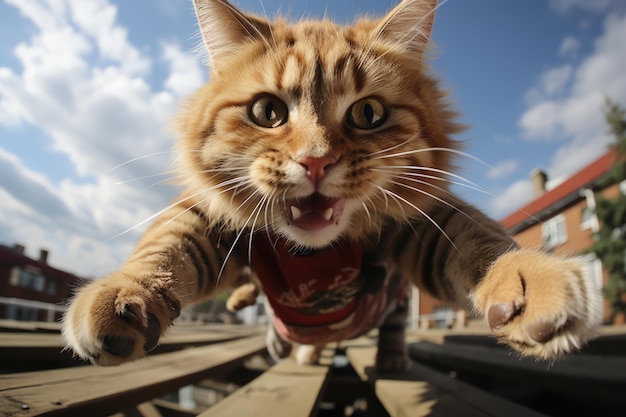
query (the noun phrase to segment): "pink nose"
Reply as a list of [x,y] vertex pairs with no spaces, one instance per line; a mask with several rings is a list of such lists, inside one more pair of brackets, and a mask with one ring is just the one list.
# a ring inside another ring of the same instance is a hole
[[321,179],[325,176],[327,168],[332,165],[336,162],[336,158],[330,155],[326,155],[321,157],[308,157],[310,156],[301,157],[296,160],[300,165],[304,167],[306,171],[306,175],[313,183],[317,185]]

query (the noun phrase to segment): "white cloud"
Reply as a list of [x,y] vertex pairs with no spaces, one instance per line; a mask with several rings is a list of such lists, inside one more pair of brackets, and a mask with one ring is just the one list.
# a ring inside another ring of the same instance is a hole
[[576,8],[579,8],[587,11],[596,12],[600,12],[606,10],[611,4],[611,0],[550,0],[549,5],[555,10],[559,12],[566,12]]
[[541,81],[541,85],[544,93],[551,96],[555,95],[563,91],[570,79],[572,74],[572,67],[569,65],[564,65],[564,66],[553,69],[543,74]]
[[561,108],[558,104],[552,101],[543,101],[533,106],[522,115],[519,123],[526,139],[536,139],[545,140],[557,138],[563,135],[560,130]]
[[150,69],[151,63],[149,59],[145,57],[133,46],[128,41],[126,28],[116,25],[117,8],[106,0],[69,0],[72,19],[81,31],[96,40],[100,55],[104,58],[112,61],[119,65],[123,72],[130,75],[144,74]]
[[532,185],[529,179],[524,179],[516,182],[509,187],[504,192],[499,194],[492,202],[489,208],[489,213],[495,218],[500,218],[522,207],[533,199],[533,190]]
[[499,163],[493,167],[487,172],[486,176],[491,179],[498,179],[506,176],[516,171],[519,166],[519,162],[514,160],[509,160],[507,161],[503,161]]
[[183,52],[178,44],[168,43],[162,44],[164,58],[169,64],[171,69],[170,74],[165,83],[166,88],[179,96],[186,96],[195,90],[202,83],[205,76],[206,69],[200,66],[195,58]]
[[[626,102],[626,79],[623,75],[626,67],[626,56],[623,52],[623,39],[626,39],[626,17],[609,16],[605,22],[605,33],[596,41],[593,53],[582,61],[579,67],[571,71],[564,71],[564,67],[548,70],[541,78],[539,85],[529,91],[541,91],[543,98],[532,104],[520,119],[520,126],[525,138],[547,140],[568,138],[578,143],[586,143],[597,139],[595,157],[602,151],[607,139],[597,135],[606,131],[603,114],[603,105],[605,97],[609,97],[618,102]],[[571,76],[571,84],[564,82]],[[546,87],[552,85],[552,89]]]
[[580,49],[580,41],[576,38],[572,36],[567,36],[562,42],[559,51],[559,55],[562,56],[576,57]]
[[563,66],[551,69],[545,72],[540,76],[538,84],[526,93],[526,98],[529,103],[537,103],[548,98],[554,97],[560,94],[564,91],[571,79],[573,70],[570,65],[563,65]]
[[[559,140],[563,143],[555,153],[548,166],[544,167],[550,178],[568,177],[604,153],[612,139],[607,133],[607,127],[604,118],[604,104],[607,97],[619,103],[626,104],[626,78],[623,73],[626,66],[626,55],[623,51],[626,37],[626,16],[609,15],[604,21],[604,33],[596,40],[592,54],[582,59],[580,65],[566,70],[567,66],[549,69],[540,77],[536,85],[528,91],[529,107],[519,120],[522,137],[528,140],[537,140],[550,141]],[[504,194],[504,200],[516,202],[515,207],[520,207],[523,201],[529,201],[532,197],[531,188],[526,180],[513,184]],[[505,212],[502,202],[494,202],[491,207],[496,214]],[[571,2],[569,8],[578,2]],[[566,7],[564,2],[560,7]]]
[[[46,160],[37,169],[29,168],[16,156],[0,147],[0,229],[4,243],[18,242],[51,249],[50,260],[58,266],[86,275],[97,275],[114,270],[129,253],[145,225],[111,241],[107,239],[141,222],[169,203],[178,191],[168,186],[153,184],[170,177],[169,171],[173,139],[165,133],[171,116],[177,111],[181,95],[189,93],[203,82],[203,71],[191,55],[185,53],[174,43],[162,43],[162,52],[167,64],[164,86],[151,86],[144,78],[157,62],[128,41],[127,30],[118,24],[116,8],[104,0],[8,0],[36,26],[31,38],[16,45],[14,52],[21,65],[20,71],[0,66],[0,124],[6,129],[13,129],[23,124],[34,126],[47,135],[53,150],[67,156],[77,176],[54,182],[46,177]],[[164,174],[144,181],[132,181],[139,177]]]

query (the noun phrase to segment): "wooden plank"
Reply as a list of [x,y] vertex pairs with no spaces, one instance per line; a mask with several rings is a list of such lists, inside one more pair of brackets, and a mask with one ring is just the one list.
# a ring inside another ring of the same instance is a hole
[[[73,358],[70,351],[64,350],[65,344],[60,334],[56,333],[0,333],[0,372],[19,372],[40,370],[74,366],[86,365],[87,363]],[[198,346],[227,341],[239,338],[264,333],[259,327],[240,326],[236,328],[229,326],[224,329],[214,326],[186,327],[180,330],[175,328],[162,338],[158,346],[150,355],[176,351],[191,346]]]
[[325,385],[328,374],[328,366],[301,366],[296,364],[293,358],[288,358],[274,366],[254,380],[198,416],[199,417],[226,417],[237,416],[272,417],[285,415],[302,417],[314,415],[315,410]]
[[[216,326],[210,327],[184,327],[181,329],[174,328],[160,339],[159,345],[168,345],[179,344],[183,345],[211,343],[224,341],[255,334],[260,334],[264,331],[258,327],[238,326],[240,328],[230,327],[222,329]],[[17,348],[57,348],[62,349],[65,344],[60,334],[52,333],[4,333],[0,332],[0,349]]]
[[485,392],[470,385],[454,379],[421,365],[413,363],[407,371],[391,374],[377,374],[373,368],[375,359],[376,348],[348,348],[347,355],[352,365],[362,379],[370,382],[374,387],[375,393],[391,417],[409,417],[428,416],[433,417],[454,416],[481,417],[490,416],[494,417],[507,416],[539,417],[543,415]]
[[57,322],[48,322],[26,321],[22,321],[6,319],[0,319],[0,332],[51,332],[56,333],[60,332],[62,327],[61,323]]
[[84,367],[27,373],[0,375],[0,409],[4,412],[4,416],[23,416],[46,415],[61,412],[79,415],[107,415],[133,406],[140,403],[176,390],[180,387],[232,369],[253,355],[265,352],[265,336],[255,336],[203,347],[191,348],[177,352],[152,356],[136,362],[115,367],[102,368],[98,367]]
[[199,414],[197,411],[184,408],[177,403],[167,401],[157,398],[152,401],[162,417],[195,417]]
[[[130,410],[126,410],[122,413],[120,417],[163,417],[161,414],[152,402],[146,402],[136,406],[136,407]],[[109,417],[115,417],[114,415]]]
[[534,387],[552,390],[572,395],[611,400],[622,397],[626,389],[626,357],[574,354],[555,361],[539,361],[533,358],[522,358],[515,354],[511,354],[511,349],[504,347],[491,347],[478,345],[451,343],[440,345],[423,342],[410,345],[410,353],[413,358],[422,362],[453,369],[473,372],[506,381],[514,381],[532,384]]

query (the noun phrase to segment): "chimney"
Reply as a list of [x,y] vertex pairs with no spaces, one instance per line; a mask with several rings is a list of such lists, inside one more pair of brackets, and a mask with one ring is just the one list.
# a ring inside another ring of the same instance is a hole
[[49,255],[49,251],[41,248],[39,258],[39,262],[44,263],[44,264],[47,263],[48,255]]
[[534,197],[538,197],[545,193],[546,189],[547,175],[543,170],[536,169],[531,172],[531,182],[532,184]]
[[13,249],[13,251],[21,255],[23,255],[25,252],[25,246],[21,244],[14,244]]

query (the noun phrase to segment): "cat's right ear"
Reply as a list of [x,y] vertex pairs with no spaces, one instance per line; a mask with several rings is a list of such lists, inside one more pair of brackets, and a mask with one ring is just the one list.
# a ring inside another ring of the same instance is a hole
[[204,43],[207,49],[213,70],[218,69],[220,60],[238,49],[239,45],[253,40],[271,37],[271,29],[268,22],[259,19],[241,12],[225,0],[193,0],[196,15]]
[[438,7],[438,0],[404,0],[399,4],[382,19],[376,32],[376,36],[385,39],[389,40],[399,45],[406,51],[418,57],[422,56],[426,50],[429,43],[434,21],[435,13]]

